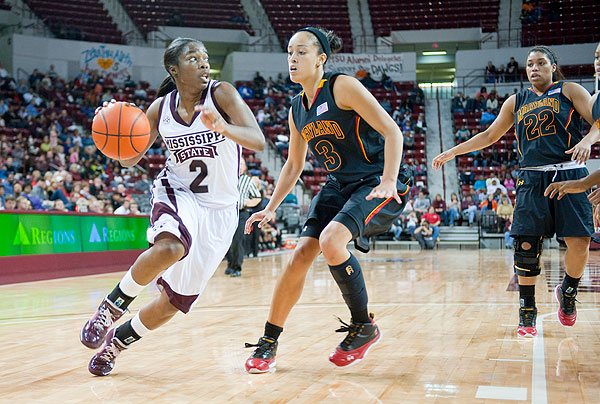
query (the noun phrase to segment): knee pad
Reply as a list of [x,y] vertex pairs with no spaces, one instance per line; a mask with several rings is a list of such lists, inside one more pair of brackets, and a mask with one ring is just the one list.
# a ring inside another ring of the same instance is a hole
[[[525,236],[514,236],[514,271],[518,276],[529,277],[533,277],[539,275],[541,271],[540,262],[540,258],[543,248],[543,237]],[[531,247],[528,249],[523,249],[523,243],[528,243]]]

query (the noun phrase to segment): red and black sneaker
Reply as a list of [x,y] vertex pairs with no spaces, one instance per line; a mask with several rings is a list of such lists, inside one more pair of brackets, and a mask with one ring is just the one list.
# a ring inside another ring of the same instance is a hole
[[520,321],[517,332],[518,337],[522,337],[526,338],[531,337],[536,337],[537,335],[536,321],[537,313],[537,308],[533,307],[520,307],[519,312]]
[[576,298],[577,292],[570,294],[567,293],[562,290],[562,286],[560,284],[555,287],[555,296],[560,306],[557,312],[558,318],[560,322],[563,326],[573,326],[576,321],[577,314],[576,305]]
[[83,327],[80,334],[80,340],[85,346],[92,349],[96,349],[100,347],[104,341],[109,329],[121,318],[125,311],[119,308],[112,303],[106,296],[101,303],[93,316]]
[[124,343],[114,336],[116,330],[111,329],[106,337],[106,341],[101,351],[96,354],[91,360],[88,367],[90,373],[99,376],[106,376],[113,370],[116,357],[124,350],[128,348]]
[[381,333],[378,327],[374,322],[374,315],[370,313],[371,321],[367,323],[359,323],[352,321],[351,324],[347,324],[338,318],[343,325],[335,332],[347,332],[348,334],[336,349],[330,354],[329,359],[335,365],[341,367],[352,365],[358,362],[364,358],[372,346],[378,343],[381,337]]
[[245,364],[245,367],[248,373],[264,373],[275,370],[276,363],[275,358],[277,350],[278,341],[266,336],[262,336],[259,340],[257,344],[252,344],[246,343],[245,348],[253,347],[257,347],[252,354],[247,360]]

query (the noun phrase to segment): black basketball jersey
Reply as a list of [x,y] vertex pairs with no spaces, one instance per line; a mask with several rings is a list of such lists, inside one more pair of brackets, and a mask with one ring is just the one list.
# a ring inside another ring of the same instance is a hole
[[600,94],[596,99],[593,105],[592,110],[592,115],[594,122],[598,122],[596,121],[600,120]]
[[571,156],[565,153],[583,138],[581,131],[581,117],[574,107],[572,102],[562,93],[563,87],[563,82],[555,82],[539,97],[531,88],[521,91],[516,95],[515,114],[515,127],[520,167],[532,167],[565,162],[570,160]]
[[325,73],[321,81],[312,105],[308,106],[307,98],[303,92],[292,99],[292,113],[295,126],[320,164],[342,184],[356,182],[371,175],[383,173],[384,163],[384,138],[369,125],[353,110],[343,110],[337,107],[333,94],[332,87],[335,80],[340,73]]

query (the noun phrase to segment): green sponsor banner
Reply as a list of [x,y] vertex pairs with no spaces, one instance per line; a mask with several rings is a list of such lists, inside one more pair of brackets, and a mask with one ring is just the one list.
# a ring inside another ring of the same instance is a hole
[[149,217],[97,216],[37,214],[17,214],[1,213],[0,218],[0,256],[6,256],[101,251],[110,251],[147,248],[146,231],[149,224]]

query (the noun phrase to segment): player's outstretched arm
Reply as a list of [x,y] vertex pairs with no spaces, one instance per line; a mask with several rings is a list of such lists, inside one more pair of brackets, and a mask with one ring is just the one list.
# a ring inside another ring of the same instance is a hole
[[454,147],[440,154],[434,158],[432,165],[434,169],[440,169],[444,163],[460,155],[483,149],[489,146],[497,141],[510,129],[514,122],[514,112],[516,95],[512,95],[504,102],[500,111],[499,115],[489,128],[473,137],[469,140]]
[[231,123],[227,122],[218,111],[210,107],[202,105],[196,106],[196,111],[200,111],[200,117],[205,126],[209,129],[219,133],[231,139],[241,146],[253,150],[263,150],[265,145],[265,138],[250,108],[243,100],[236,89],[230,84],[226,82],[222,82],[215,88],[214,95],[215,101],[231,119]]
[[283,166],[278,180],[272,196],[265,209],[250,216],[245,225],[245,233],[248,234],[252,231],[253,222],[259,221],[259,229],[275,218],[275,211],[297,182],[303,170],[305,162],[308,147],[307,143],[301,136],[295,126],[291,109],[290,108],[288,120],[290,131],[290,137],[288,153],[288,158]]

